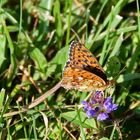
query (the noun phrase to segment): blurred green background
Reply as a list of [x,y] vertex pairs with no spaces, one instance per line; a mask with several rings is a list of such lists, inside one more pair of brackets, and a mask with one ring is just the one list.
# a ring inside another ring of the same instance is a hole
[[[67,140],[72,139],[101,140],[113,139],[136,140],[140,139],[140,64],[140,23],[139,0],[0,0],[0,90],[0,140],[10,140],[14,139],[19,140],[33,139]],[[105,94],[111,94],[114,100],[119,106],[118,110],[114,113],[115,119],[112,121],[99,122],[94,119],[87,119],[85,114],[82,109],[78,109],[77,105],[81,104],[81,101],[89,94],[84,92],[79,92],[75,90],[68,91],[60,87],[54,95],[48,96],[45,101],[28,110],[27,107],[37,98],[46,92],[58,83],[62,78],[62,71],[68,57],[68,53],[69,45],[73,40],[77,40],[83,43],[97,58],[105,70],[109,79],[114,79],[116,83],[109,93]],[[24,109],[27,109],[24,113],[19,111]],[[19,112],[15,115],[11,113],[16,111]],[[23,65],[23,69],[19,68]]]

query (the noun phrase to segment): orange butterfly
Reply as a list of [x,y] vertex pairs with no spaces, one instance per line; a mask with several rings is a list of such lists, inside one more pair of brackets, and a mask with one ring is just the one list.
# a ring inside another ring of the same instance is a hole
[[61,86],[67,89],[76,89],[80,91],[85,91],[89,92],[90,91],[101,90],[101,91],[106,89],[110,84],[110,83],[107,79],[107,77],[103,69],[100,65],[96,59],[88,49],[86,49],[84,45],[78,42],[74,41],[73,41],[70,46],[69,54],[69,58],[64,68],[62,81]]

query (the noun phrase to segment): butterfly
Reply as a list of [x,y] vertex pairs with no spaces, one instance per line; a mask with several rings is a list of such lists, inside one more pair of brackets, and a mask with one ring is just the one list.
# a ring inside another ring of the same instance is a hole
[[87,92],[100,90],[101,91],[105,90],[110,84],[110,83],[107,79],[107,77],[103,69],[91,52],[82,44],[76,41],[73,41],[70,46],[69,53],[69,57],[64,68],[62,76],[62,81],[61,86],[68,90],[71,89],[75,89],[81,91],[85,91]]

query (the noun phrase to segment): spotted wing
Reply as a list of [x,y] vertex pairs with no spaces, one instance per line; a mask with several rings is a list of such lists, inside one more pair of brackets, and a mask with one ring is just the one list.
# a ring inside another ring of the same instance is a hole
[[84,45],[78,42],[73,41],[70,46],[69,54],[69,58],[64,69],[63,73],[62,86],[67,89],[73,89],[84,90],[87,88],[92,89],[92,90],[96,88],[103,87],[106,85],[107,85],[107,78],[104,72],[104,71],[96,59],[89,50],[84,47]]
[[76,89],[80,91],[84,91],[88,92],[96,90],[104,90],[108,85],[104,80],[95,74],[81,69],[75,68],[67,67],[65,70],[62,81],[62,86],[67,89],[69,90],[70,89]]

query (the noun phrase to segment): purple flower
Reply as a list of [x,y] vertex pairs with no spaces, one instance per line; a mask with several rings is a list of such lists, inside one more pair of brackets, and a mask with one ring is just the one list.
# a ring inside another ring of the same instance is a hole
[[82,101],[82,105],[84,106],[84,111],[86,111],[90,108],[91,108],[89,103],[85,101]]
[[92,106],[90,106],[90,104],[88,102],[84,101],[82,101],[82,105],[84,106],[84,111],[86,111],[87,117],[90,118],[95,116],[96,112],[96,110],[93,110]]
[[96,92],[91,98],[90,102],[93,104],[98,103],[102,103],[103,101],[103,92],[101,91],[96,91]]
[[111,97],[107,97],[105,100],[103,105],[106,110],[107,113],[109,113],[117,109],[118,105],[117,104],[113,104],[112,102],[112,98]]
[[102,121],[108,119],[109,117],[108,113],[110,113],[115,110],[117,110],[118,106],[117,104],[113,104],[112,99],[112,97],[110,97],[104,98],[103,96],[103,92],[101,91],[96,91],[96,93],[92,95],[92,96],[89,102],[85,101],[82,101],[82,104],[84,108],[84,110],[86,113],[88,118],[97,117],[97,120]]
[[109,119],[109,115],[106,113],[101,113],[97,116],[97,120],[102,121],[107,119],[108,117]]
[[94,117],[96,113],[96,111],[91,109],[89,109],[89,111],[88,109],[86,113],[88,118]]

